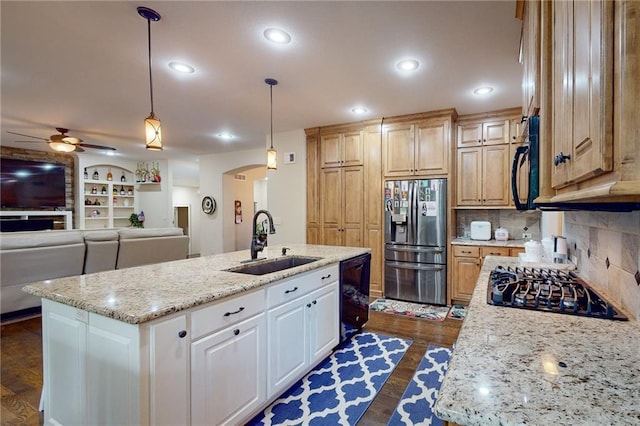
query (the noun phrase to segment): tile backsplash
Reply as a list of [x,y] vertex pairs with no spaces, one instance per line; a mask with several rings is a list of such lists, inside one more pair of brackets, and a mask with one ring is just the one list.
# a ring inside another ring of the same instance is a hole
[[456,226],[456,235],[459,237],[464,237],[465,231],[469,230],[471,221],[489,221],[491,224],[491,234],[493,239],[494,231],[499,227],[505,227],[509,232],[509,239],[521,239],[523,232],[531,233],[534,240],[541,240],[541,211],[532,211],[522,212],[514,210],[456,210],[457,215]]
[[576,211],[578,212],[564,212],[564,234],[567,238],[570,259],[575,258],[580,276],[595,288],[600,290],[637,319],[640,319],[640,286],[637,282],[640,278],[640,211],[621,213]]

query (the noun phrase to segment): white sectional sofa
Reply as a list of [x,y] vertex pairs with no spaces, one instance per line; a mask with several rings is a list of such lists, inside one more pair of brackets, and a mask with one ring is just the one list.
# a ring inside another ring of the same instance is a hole
[[0,234],[0,312],[3,316],[8,313],[40,306],[40,299],[20,291],[24,284],[43,280],[90,273],[182,259],[188,257],[189,236],[183,235],[182,228],[121,228],[123,229],[44,231],[12,232]]

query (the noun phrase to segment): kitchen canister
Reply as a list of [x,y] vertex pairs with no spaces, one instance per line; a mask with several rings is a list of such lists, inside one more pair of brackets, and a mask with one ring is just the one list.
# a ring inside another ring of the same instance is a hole
[[525,249],[525,253],[523,257],[523,261],[534,262],[541,262],[543,255],[543,247],[540,241],[531,240],[524,244]]
[[497,241],[507,241],[509,238],[509,233],[507,229],[502,227],[498,227],[494,232],[494,236]]

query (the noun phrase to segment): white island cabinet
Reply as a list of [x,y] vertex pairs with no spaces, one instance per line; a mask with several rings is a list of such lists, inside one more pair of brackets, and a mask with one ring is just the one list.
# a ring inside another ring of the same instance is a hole
[[46,299],[43,300],[44,424],[66,425],[77,424],[158,425],[217,424],[240,424],[250,419],[329,354],[339,341],[339,306],[338,289],[339,267],[337,263],[295,275],[206,304],[189,308],[145,322],[132,324]]

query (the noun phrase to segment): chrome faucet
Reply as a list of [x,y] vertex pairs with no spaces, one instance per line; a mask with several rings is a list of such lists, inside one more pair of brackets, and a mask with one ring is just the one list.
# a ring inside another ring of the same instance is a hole
[[251,248],[251,259],[257,259],[258,252],[262,251],[267,244],[267,238],[265,233],[264,238],[261,234],[259,237],[256,233],[257,233],[257,219],[260,214],[264,214],[267,216],[269,224],[269,234],[276,234],[272,216],[267,210],[259,210],[254,214],[253,221]]

